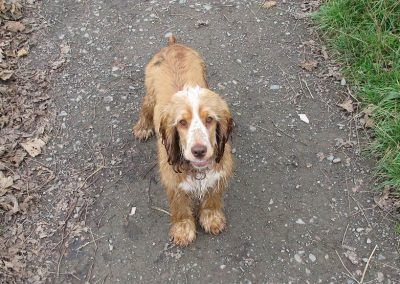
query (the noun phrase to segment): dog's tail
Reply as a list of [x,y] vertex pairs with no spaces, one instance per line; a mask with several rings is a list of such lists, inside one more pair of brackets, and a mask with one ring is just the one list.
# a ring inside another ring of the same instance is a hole
[[168,36],[168,46],[170,46],[176,44],[176,37],[171,34],[171,35]]

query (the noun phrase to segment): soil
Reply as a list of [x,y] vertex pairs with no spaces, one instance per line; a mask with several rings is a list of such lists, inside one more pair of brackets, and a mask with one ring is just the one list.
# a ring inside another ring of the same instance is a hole
[[[368,139],[363,130],[356,126],[351,116],[336,105],[349,97],[349,89],[332,65],[310,24],[309,12],[315,7],[302,1],[282,1],[269,8],[260,7],[259,1],[199,1],[66,0],[62,1],[43,1],[42,14],[49,24],[35,48],[31,50],[32,66],[40,69],[52,62],[61,60],[51,81],[49,93],[57,106],[57,126],[40,161],[57,173],[57,183],[43,193],[48,221],[55,215],[63,220],[48,238],[48,242],[58,243],[45,263],[48,270],[43,277],[53,283],[137,283],[187,283],[354,283],[358,281],[392,283],[399,282],[399,237],[395,235],[391,215],[377,208],[373,169],[374,163],[360,153]],[[137,118],[144,91],[144,67],[154,53],[167,44],[165,35],[172,32],[180,43],[189,45],[201,53],[206,63],[210,87],[226,99],[232,111],[236,125],[232,140],[236,169],[225,198],[225,210],[228,223],[227,230],[218,236],[206,235],[199,226],[196,242],[184,248],[173,246],[168,239],[169,224],[168,207],[157,171],[155,139],[145,142],[134,141],[131,128]]]

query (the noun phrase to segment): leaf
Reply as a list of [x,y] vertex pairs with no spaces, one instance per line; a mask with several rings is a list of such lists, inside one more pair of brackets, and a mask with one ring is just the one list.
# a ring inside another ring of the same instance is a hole
[[18,167],[20,164],[24,159],[26,155],[26,152],[22,150],[18,150],[13,153],[13,156],[10,157],[9,160],[15,167]]
[[0,171],[0,196],[2,196],[6,194],[8,190],[6,189],[13,185],[13,178],[9,176],[10,177],[5,177],[2,171]]
[[24,48],[22,48],[17,52],[17,56],[20,57],[22,57],[28,55],[28,50]]
[[42,139],[38,138],[34,138],[34,139],[27,140],[26,142],[22,143],[20,143],[23,148],[27,151],[30,156],[34,157],[40,154],[41,152],[41,148],[46,144]]
[[350,99],[345,100],[343,103],[340,104],[337,104],[337,105],[345,110],[350,113],[352,113],[354,110],[353,105],[353,101]]
[[309,124],[309,120],[307,116],[305,115],[307,114],[298,114],[300,118],[300,120],[301,120],[306,123]]
[[4,81],[6,81],[11,78],[12,74],[13,76],[14,71],[10,70],[0,70],[0,79]]
[[25,25],[22,23],[18,21],[8,21],[4,24],[4,28],[9,31],[14,32],[23,32],[21,31],[25,30]]
[[277,2],[275,1],[265,1],[262,6],[263,8],[268,9],[272,8],[272,7],[276,6]]
[[300,63],[300,67],[308,71],[311,71],[318,67],[318,62],[313,60],[309,60],[311,61],[303,61]]

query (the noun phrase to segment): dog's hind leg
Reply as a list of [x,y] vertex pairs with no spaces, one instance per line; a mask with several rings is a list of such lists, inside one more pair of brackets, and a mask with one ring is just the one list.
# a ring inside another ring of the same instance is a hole
[[138,122],[134,125],[133,130],[134,135],[137,139],[142,140],[146,140],[153,135],[154,131],[154,125],[153,121],[154,109],[156,103],[156,99],[154,91],[152,88],[148,88],[147,93],[143,100]]

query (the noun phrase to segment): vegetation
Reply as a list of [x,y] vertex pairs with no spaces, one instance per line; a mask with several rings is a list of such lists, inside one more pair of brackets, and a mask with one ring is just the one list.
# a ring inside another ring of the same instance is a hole
[[396,194],[400,195],[400,0],[327,0],[314,16],[330,48],[339,62],[343,65],[343,72],[346,77],[355,87],[357,97],[365,107],[372,110],[374,138],[369,152],[378,158],[377,175],[380,179],[382,187],[388,185],[396,189]]

